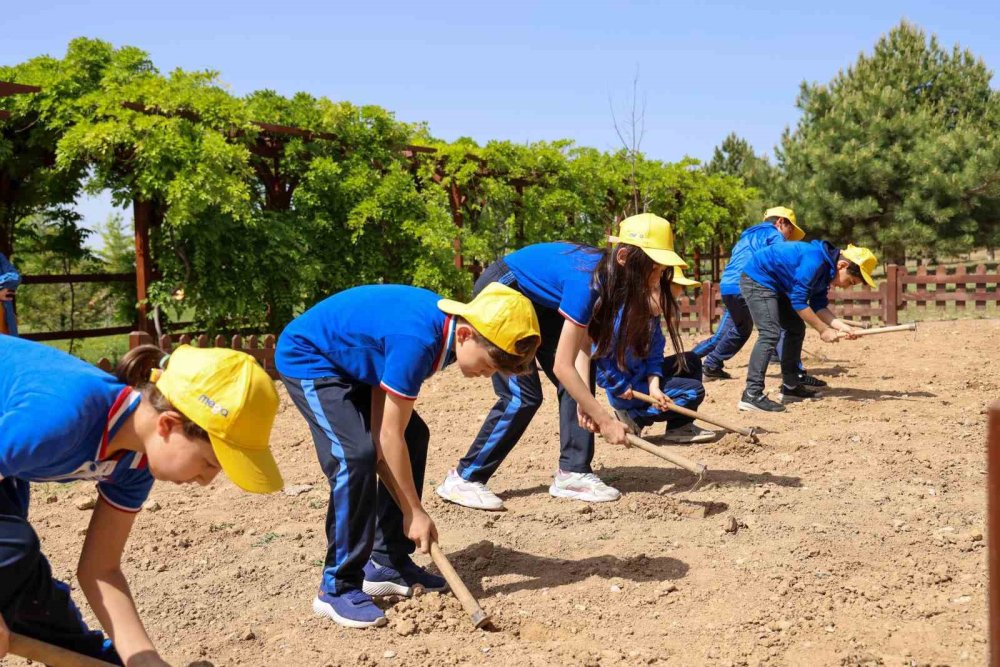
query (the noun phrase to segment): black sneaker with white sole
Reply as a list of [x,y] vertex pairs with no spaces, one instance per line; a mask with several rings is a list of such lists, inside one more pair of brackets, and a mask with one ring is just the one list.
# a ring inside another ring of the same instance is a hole
[[828,383],[816,377],[812,376],[805,372],[803,372],[798,374],[797,379],[799,384],[808,387],[814,387],[818,388],[827,387]]
[[758,396],[751,395],[748,391],[744,391],[738,404],[738,410],[743,411],[780,412],[787,410],[781,403],[770,400],[766,395],[762,394]]
[[725,380],[732,379],[731,375],[721,367],[715,368],[707,366],[704,366],[702,370],[703,376],[704,378]]
[[820,393],[801,384],[791,387],[782,383],[778,399],[783,403],[820,397]]

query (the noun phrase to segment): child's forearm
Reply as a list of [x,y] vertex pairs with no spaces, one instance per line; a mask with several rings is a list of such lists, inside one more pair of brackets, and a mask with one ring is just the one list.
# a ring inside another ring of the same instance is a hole
[[85,570],[78,572],[78,581],[90,605],[101,624],[111,637],[120,656],[126,665],[163,664],[141,621],[127,582],[124,575],[119,568],[92,573]]
[[415,486],[408,449],[404,440],[396,433],[383,431],[380,435],[380,441],[381,457],[384,461],[385,470],[392,479],[382,481],[392,488],[397,502],[405,516],[410,516],[424,510]]
[[813,309],[808,307],[796,313],[808,324],[819,333],[821,333],[829,327],[827,325]]

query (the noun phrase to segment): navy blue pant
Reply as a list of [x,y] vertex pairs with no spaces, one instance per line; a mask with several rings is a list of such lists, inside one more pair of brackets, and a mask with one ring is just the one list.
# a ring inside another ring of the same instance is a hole
[[29,500],[29,483],[14,478],[0,479],[0,611],[9,630],[21,634],[117,665],[123,664],[114,649],[101,632],[88,629],[71,597],[69,587],[64,583],[53,578],[50,565],[45,556],[41,554],[39,538],[27,520]]
[[[529,374],[520,376],[505,376],[499,373],[493,376],[494,390],[498,397],[468,452],[458,463],[457,472],[465,480],[486,483],[520,439],[542,402],[542,387],[538,369],[533,369]],[[541,341],[536,357],[539,366],[557,389],[560,420],[560,451],[559,468],[567,472],[590,473],[594,452],[594,434],[579,426],[576,402],[559,382],[553,371],[556,350],[565,319],[557,311],[536,305],[535,309],[539,320]],[[492,282],[500,282],[518,290],[516,281],[503,262],[499,261],[491,265],[476,282],[475,294]],[[594,387],[594,368],[591,364],[590,386]]]
[[723,295],[722,299],[725,306],[725,311],[714,336],[695,347],[694,352],[704,358],[704,365],[710,368],[717,369],[722,367],[725,361],[729,360],[739,352],[749,339],[753,329],[753,321],[745,301],[741,295]]
[[[661,391],[679,406],[694,410],[698,408],[705,398],[704,386],[702,382],[702,362],[693,351],[684,353],[687,369],[681,371],[678,361],[678,355],[672,355],[663,359]],[[672,411],[657,411],[652,414],[646,409],[630,414],[639,426],[645,427],[656,422],[665,422],[668,430],[682,427],[695,421],[691,418]]]
[[[376,452],[371,433],[371,386],[335,376],[311,380],[301,380],[281,376],[290,396],[310,427],[320,464],[330,483],[331,493],[326,519],[327,549],[321,586],[324,592],[339,594],[349,589],[361,589],[363,580],[363,567],[372,555],[382,564],[391,564],[407,557],[415,551],[415,544],[404,535],[402,513],[383,484],[376,481]],[[413,412],[404,434],[417,493],[422,493],[430,430],[417,413]]]

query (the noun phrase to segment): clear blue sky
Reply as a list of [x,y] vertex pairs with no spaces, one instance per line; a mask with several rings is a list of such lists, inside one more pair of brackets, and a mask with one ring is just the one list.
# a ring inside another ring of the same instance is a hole
[[[733,130],[749,140],[758,152],[772,153],[784,127],[796,122],[795,98],[801,81],[827,81],[904,17],[939,37],[946,47],[959,43],[984,59],[991,68],[1000,67],[1000,12],[995,1],[912,2],[874,1],[737,3],[717,2],[392,2],[177,0],[173,2],[63,1],[5,2],[0,10],[0,63],[12,64],[42,53],[61,55],[71,37],[88,36],[143,48],[161,70],[215,68],[236,95],[267,87],[288,95],[300,90],[355,104],[380,104],[405,121],[427,121],[434,135],[446,140],[468,135],[481,143],[493,138],[520,141],[565,138],[606,150],[618,145],[609,110],[609,97],[621,112],[630,98],[632,77],[638,66],[640,88],[646,99],[646,134],[641,148],[651,157],[673,161],[687,154],[706,160],[723,137]],[[91,224],[107,210],[105,203],[83,202],[81,208]]]

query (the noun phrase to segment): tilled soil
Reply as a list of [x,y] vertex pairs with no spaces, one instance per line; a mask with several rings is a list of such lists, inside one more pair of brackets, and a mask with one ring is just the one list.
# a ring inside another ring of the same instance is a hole
[[[490,484],[506,503],[506,512],[484,513],[446,504],[432,490],[468,446],[494,399],[489,381],[463,379],[454,367],[427,382],[417,407],[433,432],[424,497],[451,561],[496,622],[493,631],[474,630],[452,595],[426,594],[410,600],[386,600],[388,627],[363,631],[342,629],[310,611],[325,548],[324,523],[328,488],[317,462],[307,428],[285,393],[272,440],[290,492],[263,498],[242,493],[224,478],[205,489],[158,484],[134,531],[123,566],[152,637],[172,664],[257,665],[594,665],[627,664],[716,665],[980,665],[986,662],[985,479],[985,408],[1000,395],[1000,320],[923,323],[916,334],[892,334],[826,346],[810,333],[804,358],[810,371],[832,384],[822,399],[793,405],[781,415],[736,412],[749,347],[729,365],[737,380],[709,382],[703,411],[762,429],[761,445],[730,434],[710,444],[674,449],[709,466],[709,482],[692,490],[693,476],[641,451],[598,443],[594,470],[624,493],[619,502],[593,505],[552,498],[546,493],[558,457],[557,414],[553,388],[524,438]],[[57,575],[71,581],[89,511],[76,509],[79,501],[94,494],[91,485],[39,485],[34,489],[32,518]]]

